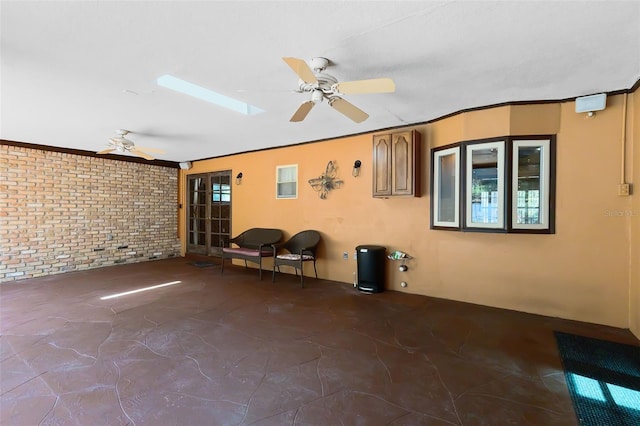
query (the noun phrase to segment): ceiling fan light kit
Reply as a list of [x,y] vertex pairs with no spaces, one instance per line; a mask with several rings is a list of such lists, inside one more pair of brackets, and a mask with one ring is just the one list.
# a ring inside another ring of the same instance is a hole
[[318,57],[312,58],[309,66],[304,60],[291,57],[282,58],[299,77],[298,92],[310,92],[311,100],[303,103],[289,120],[293,122],[303,121],[315,104],[320,103],[326,98],[330,106],[353,121],[359,123],[367,119],[369,115],[341,97],[345,94],[390,93],[395,91],[395,84],[391,78],[382,78],[344,82],[339,82],[337,78],[324,72],[329,63],[328,58]]

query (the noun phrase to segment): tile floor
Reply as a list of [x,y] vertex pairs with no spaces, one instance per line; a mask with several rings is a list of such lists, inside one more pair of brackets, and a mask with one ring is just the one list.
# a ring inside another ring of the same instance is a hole
[[[230,266],[221,277],[219,266],[200,268],[188,264],[193,259],[177,258],[0,284],[0,424],[5,425],[293,425],[573,425],[576,419],[564,380],[552,330],[559,330],[627,343],[640,344],[629,331],[389,291],[371,295],[359,293],[351,285],[308,278],[303,290],[294,275],[280,275],[273,285],[268,274],[259,282],[256,270]],[[179,284],[106,300],[100,298],[123,291],[180,280]]]

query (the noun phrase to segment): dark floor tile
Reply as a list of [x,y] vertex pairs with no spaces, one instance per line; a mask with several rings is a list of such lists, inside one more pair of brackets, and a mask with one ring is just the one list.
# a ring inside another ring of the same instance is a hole
[[[198,268],[189,264],[197,256],[96,269],[0,285],[0,422],[4,425],[60,424],[65,425],[110,424],[151,425],[457,425],[559,425],[576,424],[553,334],[554,329],[637,345],[637,339],[624,330],[390,291],[377,294],[363,294],[346,284],[308,278],[303,289],[294,275],[280,274],[274,284],[267,278],[259,281],[255,270],[229,265],[222,276],[218,268]],[[132,295],[103,300],[104,296],[174,281],[178,284]]]

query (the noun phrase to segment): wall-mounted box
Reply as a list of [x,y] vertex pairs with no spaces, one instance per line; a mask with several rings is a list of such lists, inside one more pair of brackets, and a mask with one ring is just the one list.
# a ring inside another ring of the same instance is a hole
[[576,98],[575,103],[575,109],[576,113],[593,112],[597,111],[604,110],[606,106],[606,93],[580,97]]

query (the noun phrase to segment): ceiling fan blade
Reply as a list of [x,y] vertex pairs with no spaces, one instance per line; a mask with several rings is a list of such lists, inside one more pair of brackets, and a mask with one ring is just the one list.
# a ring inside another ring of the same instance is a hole
[[305,61],[297,58],[289,57],[284,57],[283,59],[289,66],[304,82],[308,83],[317,84],[318,82],[313,72],[310,68]]
[[390,93],[395,91],[395,84],[393,80],[389,78],[381,78],[377,79],[361,80],[337,83],[335,86],[335,90],[341,93],[346,94],[384,93]]
[[143,147],[135,145],[138,150],[142,150],[147,152],[151,152],[161,154],[165,154],[165,151],[160,149],[155,148]]
[[291,118],[290,121],[293,122],[299,122],[305,119],[307,115],[313,107],[316,104],[312,101],[307,101],[300,105],[298,109]]
[[132,149],[128,152],[130,152],[135,155],[143,158],[147,160],[154,160],[155,158],[148,154],[137,149]]
[[359,123],[367,119],[369,115],[352,104],[345,100],[341,98],[333,98],[329,100],[329,105],[355,122]]
[[101,151],[96,152],[96,154],[107,154],[113,151],[115,151],[115,148],[108,148],[110,149],[106,149]]

